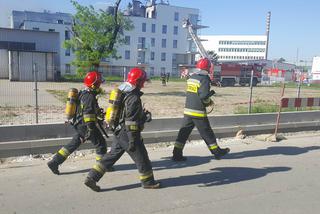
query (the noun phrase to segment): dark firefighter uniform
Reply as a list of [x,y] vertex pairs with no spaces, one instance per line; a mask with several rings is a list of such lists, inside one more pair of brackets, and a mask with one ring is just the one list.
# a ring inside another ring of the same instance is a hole
[[191,77],[187,80],[187,84],[186,101],[184,111],[184,115],[182,127],[179,131],[176,141],[174,145],[173,156],[173,160],[183,160],[187,159],[182,156],[182,152],[186,142],[194,127],[196,126],[201,136],[204,140],[211,153],[216,155],[214,156],[219,159],[218,153],[220,149],[217,143],[215,135],[210,125],[209,121],[207,117],[206,107],[211,105],[212,101],[210,97],[214,94],[214,91],[210,91],[210,79],[207,72],[203,70],[198,70],[190,76]]
[[79,103],[77,106],[76,115],[73,120],[72,124],[76,132],[71,141],[71,142],[60,149],[53,158],[48,164],[49,168],[56,174],[59,174],[58,165],[62,164],[67,158],[70,154],[74,152],[80,145],[83,141],[89,140],[93,143],[96,148],[96,160],[99,161],[106,152],[106,144],[105,140],[103,136],[97,127],[96,124],[102,115],[99,107],[98,102],[96,97],[97,93],[95,90],[85,89],[80,92],[79,97]]
[[127,152],[135,163],[137,167],[140,174],[140,179],[143,187],[155,184],[151,163],[149,159],[147,151],[144,145],[143,140],[141,136],[141,132],[144,127],[144,123],[148,120],[143,109],[140,97],[144,94],[140,90],[136,88],[131,91],[127,91],[124,98],[123,105],[118,128],[114,133],[113,144],[112,142],[111,151],[104,156],[101,161],[96,163],[93,167],[89,173],[87,178],[85,184],[95,191],[99,191],[101,187],[94,185],[90,184],[90,180],[95,182],[99,181],[109,167],[113,166],[116,161],[122,156],[125,151]]

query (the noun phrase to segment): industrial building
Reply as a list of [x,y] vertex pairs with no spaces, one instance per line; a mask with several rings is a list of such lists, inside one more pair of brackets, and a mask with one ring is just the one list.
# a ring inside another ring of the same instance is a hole
[[57,75],[57,65],[59,65],[59,34],[54,32],[47,32],[27,30],[4,28],[0,28],[0,79],[8,79],[12,81],[33,81],[35,77],[35,69],[37,72],[37,77],[38,81],[52,81],[56,79]]
[[48,11],[41,12],[23,11],[12,11],[11,22],[11,28],[16,29],[29,30],[38,31],[57,32],[59,36],[59,49],[58,53],[59,59],[59,67],[57,67],[57,72],[62,74],[70,74],[74,72],[74,68],[71,67],[71,62],[74,58],[72,51],[63,47],[64,40],[69,40],[71,37],[72,15],[71,14],[56,12],[58,13],[52,13]]

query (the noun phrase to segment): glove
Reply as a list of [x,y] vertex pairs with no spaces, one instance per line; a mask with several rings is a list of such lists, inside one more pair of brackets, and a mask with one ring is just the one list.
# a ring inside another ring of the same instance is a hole
[[99,108],[99,109],[97,113],[97,118],[98,120],[103,121],[104,119],[105,112],[104,112],[103,108]]
[[87,126],[87,131],[85,135],[84,140],[92,139],[93,136],[95,136],[96,128],[94,123],[88,123]]
[[134,152],[136,150],[134,141],[132,141],[128,143],[128,149],[127,150],[131,152]]
[[152,120],[152,116],[151,112],[147,111],[149,110],[143,109],[144,117],[143,118],[144,122],[151,122]]

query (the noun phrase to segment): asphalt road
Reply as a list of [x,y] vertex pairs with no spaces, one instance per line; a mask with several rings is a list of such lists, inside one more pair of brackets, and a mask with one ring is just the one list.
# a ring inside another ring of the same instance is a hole
[[229,140],[221,143],[222,147],[229,146],[232,151],[225,159],[219,161],[213,160],[203,142],[189,143],[185,149],[185,154],[189,157],[187,162],[177,164],[166,158],[171,154],[172,147],[148,147],[149,155],[153,163],[155,177],[162,182],[163,188],[158,190],[145,190],[140,187],[137,170],[127,155],[123,156],[117,164],[115,172],[105,174],[99,183],[103,191],[97,194],[84,186],[83,182],[88,171],[94,163],[94,155],[88,155],[84,157],[68,159],[61,168],[62,175],[58,176],[54,175],[47,169],[45,160],[25,160],[21,162],[5,163],[0,164],[0,213],[110,213],[114,214],[151,213],[187,214],[202,213],[235,213],[239,214],[258,213],[304,213],[319,213],[320,185],[319,181],[320,173],[319,167],[320,147],[320,133],[309,134],[290,135],[287,140],[278,143],[260,142],[253,139],[241,140]]

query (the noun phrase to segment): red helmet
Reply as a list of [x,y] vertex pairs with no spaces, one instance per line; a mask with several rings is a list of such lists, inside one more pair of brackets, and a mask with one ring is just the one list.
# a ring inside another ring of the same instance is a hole
[[144,86],[144,84],[147,78],[146,72],[143,70],[139,68],[135,67],[136,68],[131,69],[129,73],[128,72],[127,82],[128,82],[133,85],[139,88],[145,87]]
[[209,72],[210,72],[210,67],[211,69],[212,64],[208,58],[203,58],[199,60],[196,65],[196,68],[203,70],[205,70]]
[[99,88],[101,84],[103,81],[103,79],[100,73],[96,71],[92,71],[87,73],[84,79],[84,82],[85,86],[86,86],[93,89]]

